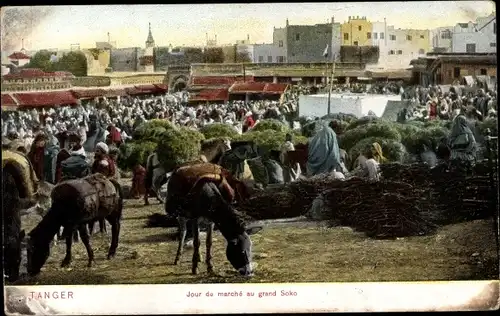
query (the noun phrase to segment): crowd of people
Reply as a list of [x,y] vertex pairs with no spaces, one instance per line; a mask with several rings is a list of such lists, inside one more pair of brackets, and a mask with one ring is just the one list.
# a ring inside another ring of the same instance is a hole
[[[231,101],[224,103],[189,106],[184,93],[122,97],[114,99],[101,98],[82,102],[76,106],[57,107],[39,110],[35,108],[2,113],[2,144],[27,154],[33,165],[38,178],[55,184],[67,178],[78,178],[94,172],[100,172],[110,177],[119,177],[117,162],[119,145],[132,139],[136,128],[143,123],[152,119],[165,119],[174,124],[197,129],[211,123],[224,123],[234,127],[239,134],[251,129],[261,118],[276,118],[290,124],[296,114],[299,95],[320,92],[331,87],[299,84],[290,87],[279,101],[260,100],[247,102],[243,101]],[[347,84],[334,84],[331,91],[340,92],[389,93],[400,94],[402,99],[410,101],[415,106],[401,110],[398,120],[403,121],[422,116],[432,119],[454,120],[451,139],[456,142],[467,143],[466,149],[452,150],[452,157],[471,160],[474,140],[478,137],[473,123],[497,115],[496,92],[478,89],[470,93],[459,87],[452,87],[445,91],[439,86],[407,86],[392,83],[369,85],[358,83]],[[310,141],[312,148],[321,147],[318,152],[310,151],[308,173],[313,174],[328,172],[347,173],[342,161],[333,127]],[[367,172],[374,169],[377,162],[384,159],[379,144],[373,144],[374,159],[361,159],[357,165]],[[88,139],[98,130],[103,130],[103,140],[94,142]],[[294,150],[289,136],[284,142],[284,151]],[[287,178],[296,178],[300,170],[294,169],[294,175]],[[325,153],[323,147],[331,148],[334,152]],[[370,178],[377,178],[371,173]]]

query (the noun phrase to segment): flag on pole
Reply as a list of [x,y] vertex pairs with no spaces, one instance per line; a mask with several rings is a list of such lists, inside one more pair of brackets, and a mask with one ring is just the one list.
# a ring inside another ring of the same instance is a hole
[[325,49],[323,53],[323,57],[327,58],[329,54],[328,53],[329,48],[329,44],[327,44]]

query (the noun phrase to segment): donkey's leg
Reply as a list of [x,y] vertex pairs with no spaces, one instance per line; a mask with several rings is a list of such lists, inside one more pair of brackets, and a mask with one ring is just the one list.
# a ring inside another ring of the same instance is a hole
[[106,224],[104,219],[99,219],[99,223],[100,233],[104,234],[105,233],[107,232]]
[[179,226],[179,235],[180,233],[179,239],[179,243],[177,252],[176,257],[174,261],[174,265],[177,265],[179,261],[182,254],[183,249],[187,231],[187,223],[188,219],[179,216],[178,218]]
[[92,236],[94,231],[95,221],[96,220],[90,220],[87,225],[88,225],[88,227],[89,235]]
[[207,266],[207,269],[208,273],[213,273],[212,256],[211,250],[212,246],[213,239],[214,223],[210,222],[207,228],[206,237],[206,255],[205,262]]
[[78,230],[76,229],[73,230],[71,236],[72,234],[73,240],[74,242],[78,242],[79,240],[78,234]]
[[194,219],[192,223],[193,242],[193,246],[194,250],[193,249],[192,266],[192,274],[197,274],[198,267],[198,263],[201,261],[200,256],[200,238],[199,233],[200,235],[199,226],[199,219]]
[[66,242],[66,255],[61,264],[61,267],[68,267],[72,260],[72,255],[71,251],[73,239],[72,238],[73,232],[69,227],[65,227],[63,233],[64,236],[65,234]]
[[90,238],[85,224],[83,224],[78,227],[79,234],[80,232],[80,237],[87,251],[88,257],[88,262],[87,267],[91,267],[94,260],[94,253],[92,248],[90,244]]
[[118,246],[120,230],[121,226],[120,217],[118,216],[114,216],[110,218],[107,218],[109,223],[110,223],[112,230],[111,244],[109,249],[107,258],[108,260],[114,257],[116,253],[116,250]]

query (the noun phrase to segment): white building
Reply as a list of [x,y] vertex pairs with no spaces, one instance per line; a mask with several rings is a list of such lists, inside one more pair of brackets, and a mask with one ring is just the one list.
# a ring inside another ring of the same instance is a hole
[[393,26],[387,26],[386,21],[382,22],[372,22],[372,44],[379,47],[379,63],[367,66],[367,69],[405,69],[409,67],[411,60],[422,57],[431,50],[431,45],[430,30],[401,29],[397,29]]
[[252,45],[244,44],[238,44],[237,47],[237,53],[246,53],[249,57],[252,63],[286,63],[286,59],[285,48],[276,46],[273,44],[250,44]]
[[490,16],[477,18],[475,23],[473,22],[463,23],[459,23],[454,27],[452,37],[452,53],[496,53],[496,17],[495,13],[488,15]]
[[443,53],[447,53],[452,51],[452,35],[454,31],[454,26],[447,26],[445,27],[441,27],[431,30],[432,45],[433,51]]

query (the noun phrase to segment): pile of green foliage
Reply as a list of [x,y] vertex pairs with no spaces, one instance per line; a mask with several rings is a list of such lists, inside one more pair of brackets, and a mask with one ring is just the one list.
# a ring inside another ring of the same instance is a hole
[[285,124],[278,120],[274,119],[265,119],[260,121],[253,127],[251,131],[254,132],[258,132],[262,131],[271,130],[279,132],[290,132],[290,128]]
[[160,162],[165,169],[166,170],[170,170],[183,163],[199,158],[201,147],[200,141],[204,139],[204,136],[200,132],[186,128],[173,128],[175,129],[170,129],[163,133],[158,144],[158,153]]
[[223,138],[236,139],[239,135],[235,128],[227,124],[219,123],[215,123],[213,124],[207,125],[201,128],[200,132],[204,135],[205,139],[219,138]]
[[158,119],[154,119],[147,122],[143,123],[136,128],[132,136],[134,141],[149,141],[158,142],[166,131],[175,128],[173,124],[167,120]]
[[403,144],[396,140],[379,137],[367,137],[356,143],[348,152],[352,162],[354,162],[360,154],[366,155],[366,153],[370,151],[373,143],[376,142],[381,145],[384,157],[388,159],[388,162],[396,162],[403,163],[407,160],[409,156],[408,152]]
[[118,162],[120,169],[125,170],[132,170],[136,165],[140,164],[144,167],[146,167],[147,157],[154,152],[157,146],[157,142],[146,141],[141,142],[129,142],[124,144],[120,146],[120,152]]
[[359,142],[364,139],[370,137],[378,137],[383,139],[392,140],[399,142],[401,141],[401,136],[398,130],[391,123],[379,122],[377,123],[371,123],[359,125],[353,129],[349,129],[344,133],[338,137],[339,145],[340,147],[348,152]]
[[[252,141],[260,147],[266,150],[280,150],[282,145],[285,141],[286,132],[269,129],[262,131],[257,131],[253,130],[238,136],[236,140],[239,141]],[[302,136],[293,136],[293,144],[303,144],[307,143],[308,139]]]

